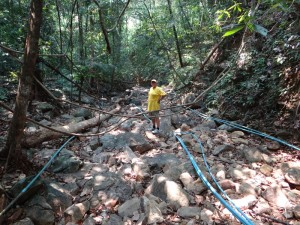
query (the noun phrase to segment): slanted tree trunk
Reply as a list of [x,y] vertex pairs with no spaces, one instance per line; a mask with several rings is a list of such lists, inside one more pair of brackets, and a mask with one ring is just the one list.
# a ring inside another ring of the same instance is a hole
[[[59,138],[65,135],[61,133],[46,129],[41,129],[37,131],[36,132],[25,135],[25,137],[22,142],[22,146],[29,147],[33,147],[45,141],[47,141]],[[94,127],[98,125],[103,121],[106,120],[112,116],[108,114],[100,117],[99,115],[98,115],[90,119],[82,121],[77,123],[73,123],[63,126],[55,127],[54,129],[64,132],[71,133],[76,133],[81,132],[89,128]],[[119,104],[115,109],[111,110],[110,113],[117,113],[121,108]]]
[[23,131],[25,126],[26,118],[26,114],[32,86],[33,78],[36,66],[36,62],[39,52],[39,47],[38,43],[40,34],[40,29],[42,22],[42,14],[43,0],[32,0],[30,5],[30,9],[29,28],[26,40],[24,56],[24,62],[22,68],[21,74],[19,78],[19,82],[14,112],[12,120],[9,129],[7,141],[5,146],[0,155],[8,158],[8,163],[11,159],[16,162],[22,160],[21,141],[23,135]]

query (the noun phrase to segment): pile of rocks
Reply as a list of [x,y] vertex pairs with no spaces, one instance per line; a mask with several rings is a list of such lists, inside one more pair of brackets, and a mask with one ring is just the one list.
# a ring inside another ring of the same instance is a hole
[[[120,125],[118,129],[110,132],[98,138],[87,138],[74,141],[65,149],[61,153],[49,169],[55,176],[44,178],[34,185],[34,192],[25,196],[18,209],[24,211],[24,219],[13,224],[20,225],[82,224],[86,225],[101,224],[113,225],[146,224],[178,224],[182,225],[211,224],[240,224],[227,209],[219,202],[198,177],[185,152],[174,136],[174,130],[192,132],[201,140],[211,172],[215,177],[219,184],[236,205],[242,209],[255,224],[272,224],[276,219],[291,224],[300,224],[300,175],[299,154],[291,149],[285,150],[277,143],[246,134],[223,125],[219,125],[212,121],[206,121],[196,116],[191,111],[180,112],[176,109],[163,112],[174,115],[162,118],[160,135],[153,135],[150,130],[152,125],[141,119],[130,119]],[[213,183],[205,166],[198,142],[189,134],[182,134],[181,137],[193,155],[203,173],[211,183]],[[42,150],[30,153],[40,162],[47,161],[56,150],[49,143],[45,143]],[[123,112],[134,114],[139,112],[138,108],[131,103],[123,107]],[[116,123],[120,119],[112,117],[104,126]],[[13,189],[16,196],[21,189],[19,182]]]

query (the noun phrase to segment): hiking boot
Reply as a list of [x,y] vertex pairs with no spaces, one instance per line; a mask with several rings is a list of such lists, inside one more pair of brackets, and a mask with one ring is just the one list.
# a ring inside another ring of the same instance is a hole
[[159,130],[157,129],[155,129],[151,132],[154,134],[160,133],[159,132]]

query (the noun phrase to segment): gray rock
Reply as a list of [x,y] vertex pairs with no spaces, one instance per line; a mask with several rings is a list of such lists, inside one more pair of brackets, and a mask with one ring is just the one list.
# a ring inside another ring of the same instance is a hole
[[144,212],[145,216],[147,219],[147,224],[153,224],[160,223],[164,221],[162,213],[160,209],[160,207],[154,200],[150,200],[146,197],[142,197],[141,200],[142,208]]
[[295,185],[300,187],[300,168],[295,167],[293,168],[288,169],[286,175],[285,173],[285,178],[288,183]]
[[224,151],[229,150],[233,150],[233,146],[229,145],[218,145],[220,146],[216,146],[213,151],[212,154],[216,156],[217,155],[223,152]]
[[200,216],[201,220],[205,223],[203,224],[212,225],[214,223],[213,218],[212,220],[213,212],[208,209],[203,209],[201,212]]
[[124,224],[122,220],[122,218],[115,214],[112,214],[111,213],[110,218],[106,225],[122,225]]
[[187,193],[182,189],[180,185],[179,185],[175,182],[171,180],[167,177],[163,175],[155,175],[151,183],[147,189],[146,189],[145,193],[154,195],[173,206],[177,209],[184,206],[188,206],[189,205],[189,201]]
[[[19,199],[17,202],[20,204],[23,203],[29,199],[36,194],[37,194],[37,192],[43,188],[44,184],[44,183],[39,177],[30,187]],[[30,176],[25,178],[24,178],[19,181],[14,185],[10,191],[10,194],[15,197],[17,197],[26,186],[33,180],[34,176]]]
[[300,191],[295,189],[291,190],[286,190],[286,195],[289,200],[295,204],[299,203],[300,201]]
[[272,210],[270,206],[266,200],[264,198],[260,197],[259,196],[258,201],[253,209],[253,211],[257,214],[265,213],[269,214]]
[[293,213],[296,219],[300,219],[300,204],[299,204],[293,209]]
[[104,136],[100,137],[100,141],[102,144],[102,148],[105,149],[121,149],[125,147],[123,146],[127,146],[142,145],[149,144],[148,142],[142,134],[129,132],[124,132],[126,133],[121,133],[117,135],[105,134]]
[[134,125],[133,122],[136,120],[132,119],[130,119],[126,121],[120,125],[120,128],[125,131],[130,132]]
[[50,181],[46,181],[45,184],[47,194],[46,197],[47,201],[51,206],[55,213],[62,214],[62,212],[72,205],[72,196],[58,183]]
[[72,183],[67,183],[63,185],[63,189],[67,191],[66,192],[73,196],[79,193],[80,189],[78,185],[74,182],[70,182]]
[[26,205],[25,211],[28,218],[29,217],[35,225],[53,225],[55,220],[54,213],[52,210],[51,206],[47,203],[44,197],[36,195],[33,199],[29,201]]
[[82,98],[81,96],[81,102],[87,104],[95,104],[95,99],[91,97],[87,96],[83,96]]
[[224,179],[224,180],[219,181],[219,184],[223,190],[231,189],[235,189],[236,185],[234,182],[228,179]]
[[220,130],[225,130],[231,132],[236,130],[237,129],[233,127],[225,124],[223,124],[217,128]]
[[142,157],[143,160],[146,160],[147,164],[151,167],[157,167],[162,169],[163,167],[167,166],[176,165],[180,164],[180,160],[173,154],[166,153],[162,153],[162,154],[157,155],[153,157]]
[[201,180],[198,179],[194,181],[194,180],[188,172],[187,172],[180,174],[180,179],[184,186],[188,192],[191,192],[195,194],[200,194],[204,191],[207,190],[207,187],[203,184]]
[[273,169],[274,168],[266,164],[262,165],[260,168],[260,172],[266,176],[271,176]]
[[60,172],[65,173],[70,173],[78,171],[83,165],[83,162],[76,156],[75,156],[73,152],[66,149],[64,149],[60,152],[59,157],[56,158],[52,164],[49,169],[56,173]]
[[104,173],[99,173],[94,175],[93,184],[93,188],[94,192],[104,191],[108,196],[110,195],[114,195],[120,199],[121,201],[125,201],[131,198],[132,190],[131,186],[130,186],[124,181],[123,181],[121,177],[116,174],[112,172],[108,172]]
[[231,133],[231,137],[233,138],[237,138],[242,137],[245,135],[243,131],[238,131],[240,130],[236,131],[235,131]]
[[229,170],[229,174],[233,180],[233,181],[249,179],[249,178],[253,178],[256,174],[256,171],[254,170],[252,170],[248,168],[230,168]]
[[274,151],[279,150],[281,146],[280,145],[278,142],[274,141],[270,142],[267,142],[267,149],[270,150]]
[[148,177],[150,177],[150,170],[148,165],[142,160],[134,160],[133,165],[132,164],[133,172],[137,175],[135,176],[139,176],[137,177],[142,180]]
[[51,93],[57,98],[62,98],[64,94],[62,90],[58,89],[51,89]]
[[24,219],[23,219],[15,223],[12,224],[14,225],[34,225],[34,223],[29,219],[31,218],[26,218]]
[[111,152],[102,152],[98,153],[97,155],[97,153],[93,155],[92,160],[93,162],[103,164],[107,164],[109,161],[110,157],[114,156],[113,155],[113,153]]
[[256,204],[258,200],[255,195],[248,194],[250,195],[247,195],[239,199],[232,199],[232,200],[236,206],[243,210],[245,210],[251,208]]
[[186,125],[194,127],[195,125],[196,127],[196,121],[191,119],[191,117],[189,115],[185,114],[176,114],[171,116],[171,122],[174,127],[177,128],[181,127],[182,124],[186,124]]
[[237,193],[244,195],[246,195],[250,194],[256,196],[256,192],[255,189],[257,185],[255,182],[250,182],[252,181],[254,181],[249,179],[248,180],[236,185]]
[[54,107],[50,104],[46,102],[39,102],[36,108],[42,112],[44,113],[50,111],[54,109]]
[[83,223],[83,225],[95,225],[96,224],[95,221],[92,216],[87,216],[89,217],[85,219]]
[[182,207],[177,210],[177,214],[181,217],[186,218],[192,218],[198,216],[200,217],[201,212],[201,208],[199,207]]
[[82,117],[86,119],[89,119],[93,117],[91,116],[93,116],[91,111],[87,109],[83,108],[81,108],[72,113],[73,116],[76,117]]
[[93,149],[93,151],[96,150],[100,145],[100,140],[98,138],[97,136],[97,138],[93,138],[89,141],[89,145],[92,151]]
[[217,127],[216,123],[212,120],[205,120],[201,125],[202,127],[206,127],[212,129],[216,129]]
[[[160,125],[160,129],[159,136],[161,136],[165,138],[168,138],[173,136],[173,126],[172,126],[170,117],[162,117],[161,120]],[[171,110],[167,110],[163,112],[165,113],[163,114],[167,114],[167,115],[172,113]],[[162,107],[163,109],[163,106]]]
[[119,206],[118,210],[118,214],[122,217],[130,217],[134,215],[134,212],[139,210],[140,208],[141,200],[139,198],[135,197],[135,198],[128,200],[120,206]]
[[66,221],[70,222],[74,222],[76,223],[80,221],[84,216],[89,209],[90,207],[90,205],[89,201],[84,201],[86,202],[75,204],[74,204],[65,210],[64,214],[65,220]]
[[242,151],[243,151],[243,154],[246,160],[251,163],[254,162],[261,162],[263,158],[261,153],[258,149],[254,148],[245,147]]
[[39,122],[39,123],[46,126],[50,126],[52,123],[49,121],[45,119],[44,119],[40,121]]
[[273,186],[267,188],[262,194],[262,197],[267,200],[270,204],[279,207],[286,208],[291,206],[291,204],[287,197],[286,196],[283,192],[280,186],[275,185],[271,185]]

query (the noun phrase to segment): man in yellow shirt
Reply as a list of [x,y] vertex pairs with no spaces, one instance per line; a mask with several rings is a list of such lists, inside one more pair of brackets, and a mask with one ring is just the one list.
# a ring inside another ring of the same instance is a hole
[[151,117],[153,126],[152,133],[156,134],[157,133],[159,132],[160,123],[159,114],[160,106],[160,102],[166,95],[166,94],[161,88],[157,86],[157,82],[154,78],[152,81],[151,79],[151,87],[148,94],[148,108],[149,116]]

